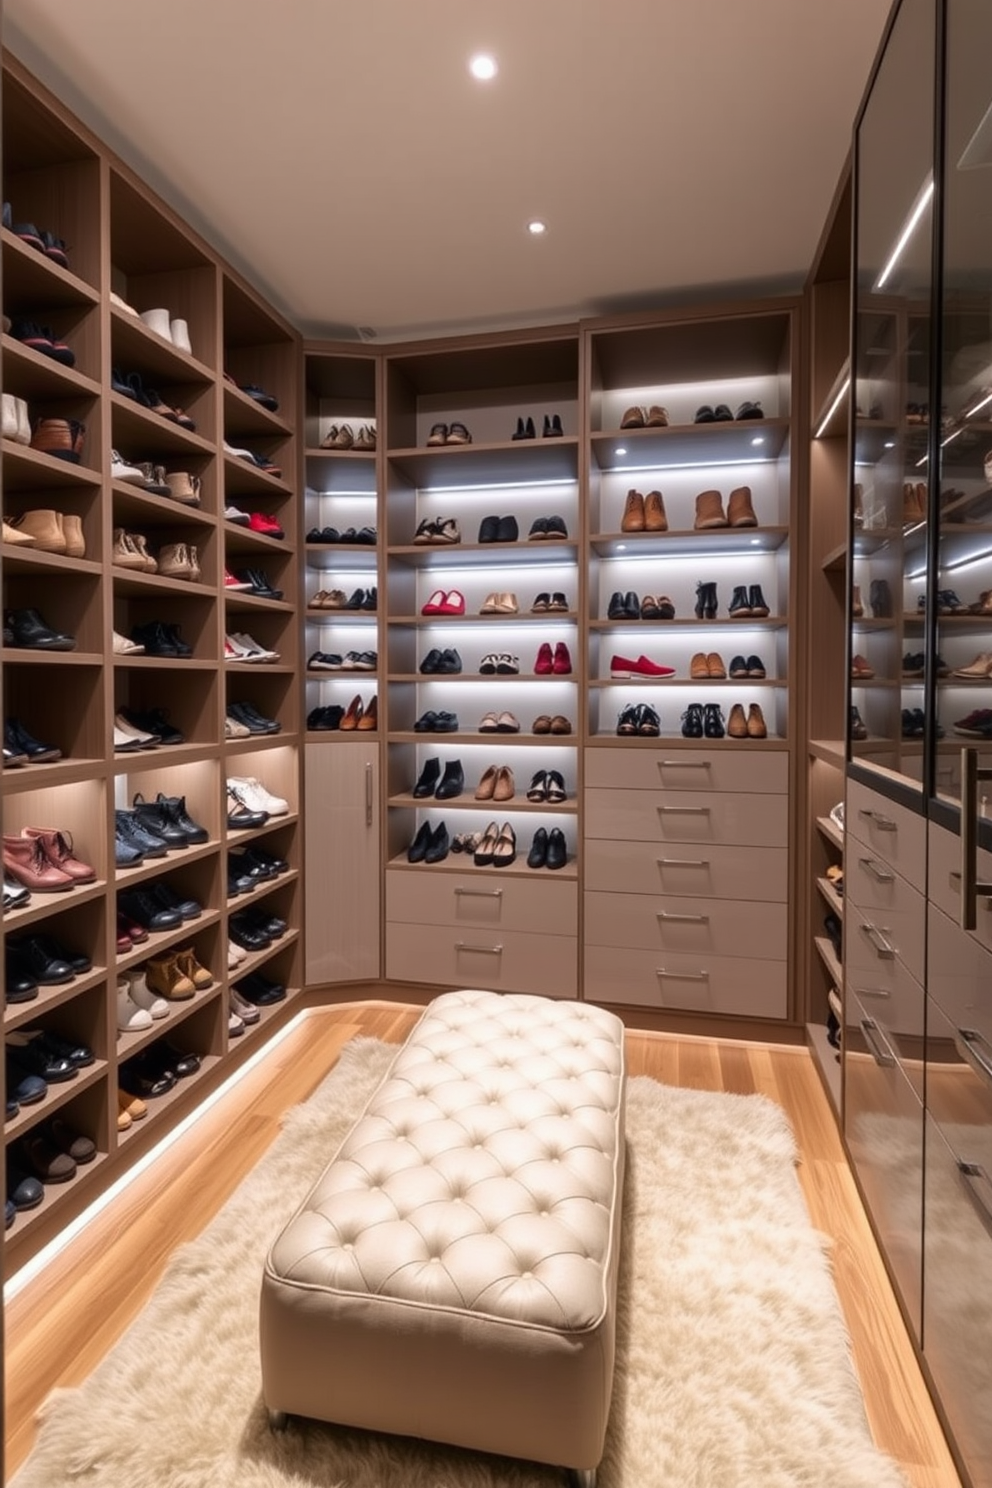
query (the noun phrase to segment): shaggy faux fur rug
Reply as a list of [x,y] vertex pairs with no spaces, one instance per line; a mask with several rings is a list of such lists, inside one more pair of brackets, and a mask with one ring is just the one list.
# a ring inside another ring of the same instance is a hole
[[[784,1113],[764,1097],[704,1094],[631,1079],[627,1122],[628,1156],[614,1399],[599,1488],[906,1488],[900,1472],[872,1443],[822,1242],[810,1225],[794,1168],[796,1148]],[[200,1238],[178,1251],[149,1305],[85,1384],[50,1397],[36,1449],[13,1481],[16,1488],[472,1488],[561,1488],[557,1470],[412,1441],[294,1421],[283,1435],[270,1435],[260,1395],[257,1337],[258,1284],[267,1247],[328,1161],[396,1053],[373,1039],[348,1044],[340,1061],[310,1100],[288,1114],[282,1135]]]

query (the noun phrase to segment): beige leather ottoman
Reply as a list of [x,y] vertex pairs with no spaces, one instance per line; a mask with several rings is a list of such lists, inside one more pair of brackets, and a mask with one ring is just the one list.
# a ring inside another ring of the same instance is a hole
[[292,1414],[560,1465],[592,1484],[604,1441],[613,1379],[616,1293],[624,1163],[624,1052],[621,1020],[598,1006],[518,994],[455,990],[431,1002],[330,1165],[274,1244],[266,1261],[259,1311],[263,1392],[274,1428]]

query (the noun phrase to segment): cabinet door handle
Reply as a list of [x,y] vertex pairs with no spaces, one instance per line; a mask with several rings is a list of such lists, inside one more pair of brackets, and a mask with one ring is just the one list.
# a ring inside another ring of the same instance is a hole
[[656,810],[660,813],[697,814],[702,814],[709,815],[711,810],[708,806],[673,806],[657,805]]
[[992,1226],[992,1203],[989,1198],[992,1194],[992,1184],[986,1171],[980,1164],[959,1161],[958,1166],[962,1178],[975,1205],[986,1224]]
[[498,888],[490,889],[476,889],[456,886],[454,892],[456,896],[478,897],[502,899],[503,890]]
[[873,1058],[877,1065],[885,1068],[894,1066],[896,1062],[895,1057],[889,1048],[876,1023],[869,1019],[860,1019],[860,1026],[864,1039]]
[[866,922],[859,927],[868,940],[879,959],[894,959],[896,953],[894,948],[885,938],[881,931],[873,924]]
[[659,769],[671,768],[690,769],[699,769],[708,770],[712,768],[710,760],[696,760],[696,761],[676,759],[663,759],[657,763]]
[[891,994],[890,990],[884,987],[864,986],[852,986],[852,990],[856,995],[865,997],[890,998]]
[[894,881],[895,874],[876,860],[869,858],[859,858],[859,866],[878,882],[890,882]]
[[978,764],[978,751],[974,748],[961,748],[961,863],[960,928],[973,931],[977,926],[977,898],[992,895],[992,884],[979,882],[977,863],[978,837],[978,782],[992,780],[992,768],[980,768]]
[[958,1028],[954,1041],[957,1051],[965,1062],[982,1078],[988,1083],[992,1085],[992,1061],[987,1054],[982,1052],[981,1045],[990,1050],[990,1044],[978,1030]]
[[500,944],[493,946],[476,945],[461,941],[455,941],[455,949],[494,955],[501,955],[504,947]]
[[672,866],[685,867],[689,866],[705,868],[710,868],[710,860],[668,859],[661,858],[655,860],[659,867]]
[[709,916],[700,914],[683,914],[668,912],[656,912],[656,918],[663,920],[691,923],[709,923]]
[[709,975],[707,970],[696,973],[673,971],[669,971],[662,967],[656,968],[656,976],[659,978],[667,978],[692,981],[708,981]]
[[366,825],[371,827],[373,822],[373,770],[371,762],[367,762],[365,768],[365,791]]
[[859,817],[872,821],[879,830],[889,832],[897,832],[897,823],[892,819],[877,811],[867,808],[860,808]]

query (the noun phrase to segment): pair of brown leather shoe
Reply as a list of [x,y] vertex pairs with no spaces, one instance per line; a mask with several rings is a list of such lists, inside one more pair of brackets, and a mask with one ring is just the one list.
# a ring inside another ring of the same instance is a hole
[[490,800],[504,802],[513,798],[515,794],[515,783],[511,767],[490,765],[482,776],[475,792],[475,800]]
[[629,489],[621,522],[621,532],[663,532],[669,530],[662,495],[658,490],[649,492],[646,496],[635,489]]
[[767,737],[767,729],[760,705],[751,703],[745,716],[743,705],[738,703],[732,706],[727,725],[727,735],[732,738],[758,738],[763,739]]
[[690,665],[690,677],[694,680],[712,679],[721,680],[725,679],[727,674],[723,661],[718,653],[705,653],[699,652],[693,656]]

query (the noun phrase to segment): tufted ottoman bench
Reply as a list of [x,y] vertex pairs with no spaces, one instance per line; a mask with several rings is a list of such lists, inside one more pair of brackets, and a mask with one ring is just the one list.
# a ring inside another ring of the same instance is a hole
[[425,1011],[339,1151],[269,1252],[261,1285],[260,1332],[263,1395],[274,1427],[283,1426],[288,1413],[560,1465],[591,1485],[604,1443],[614,1368],[615,1309],[624,1165],[624,1029],[618,1018],[595,1005],[486,991],[454,991],[436,998]]

